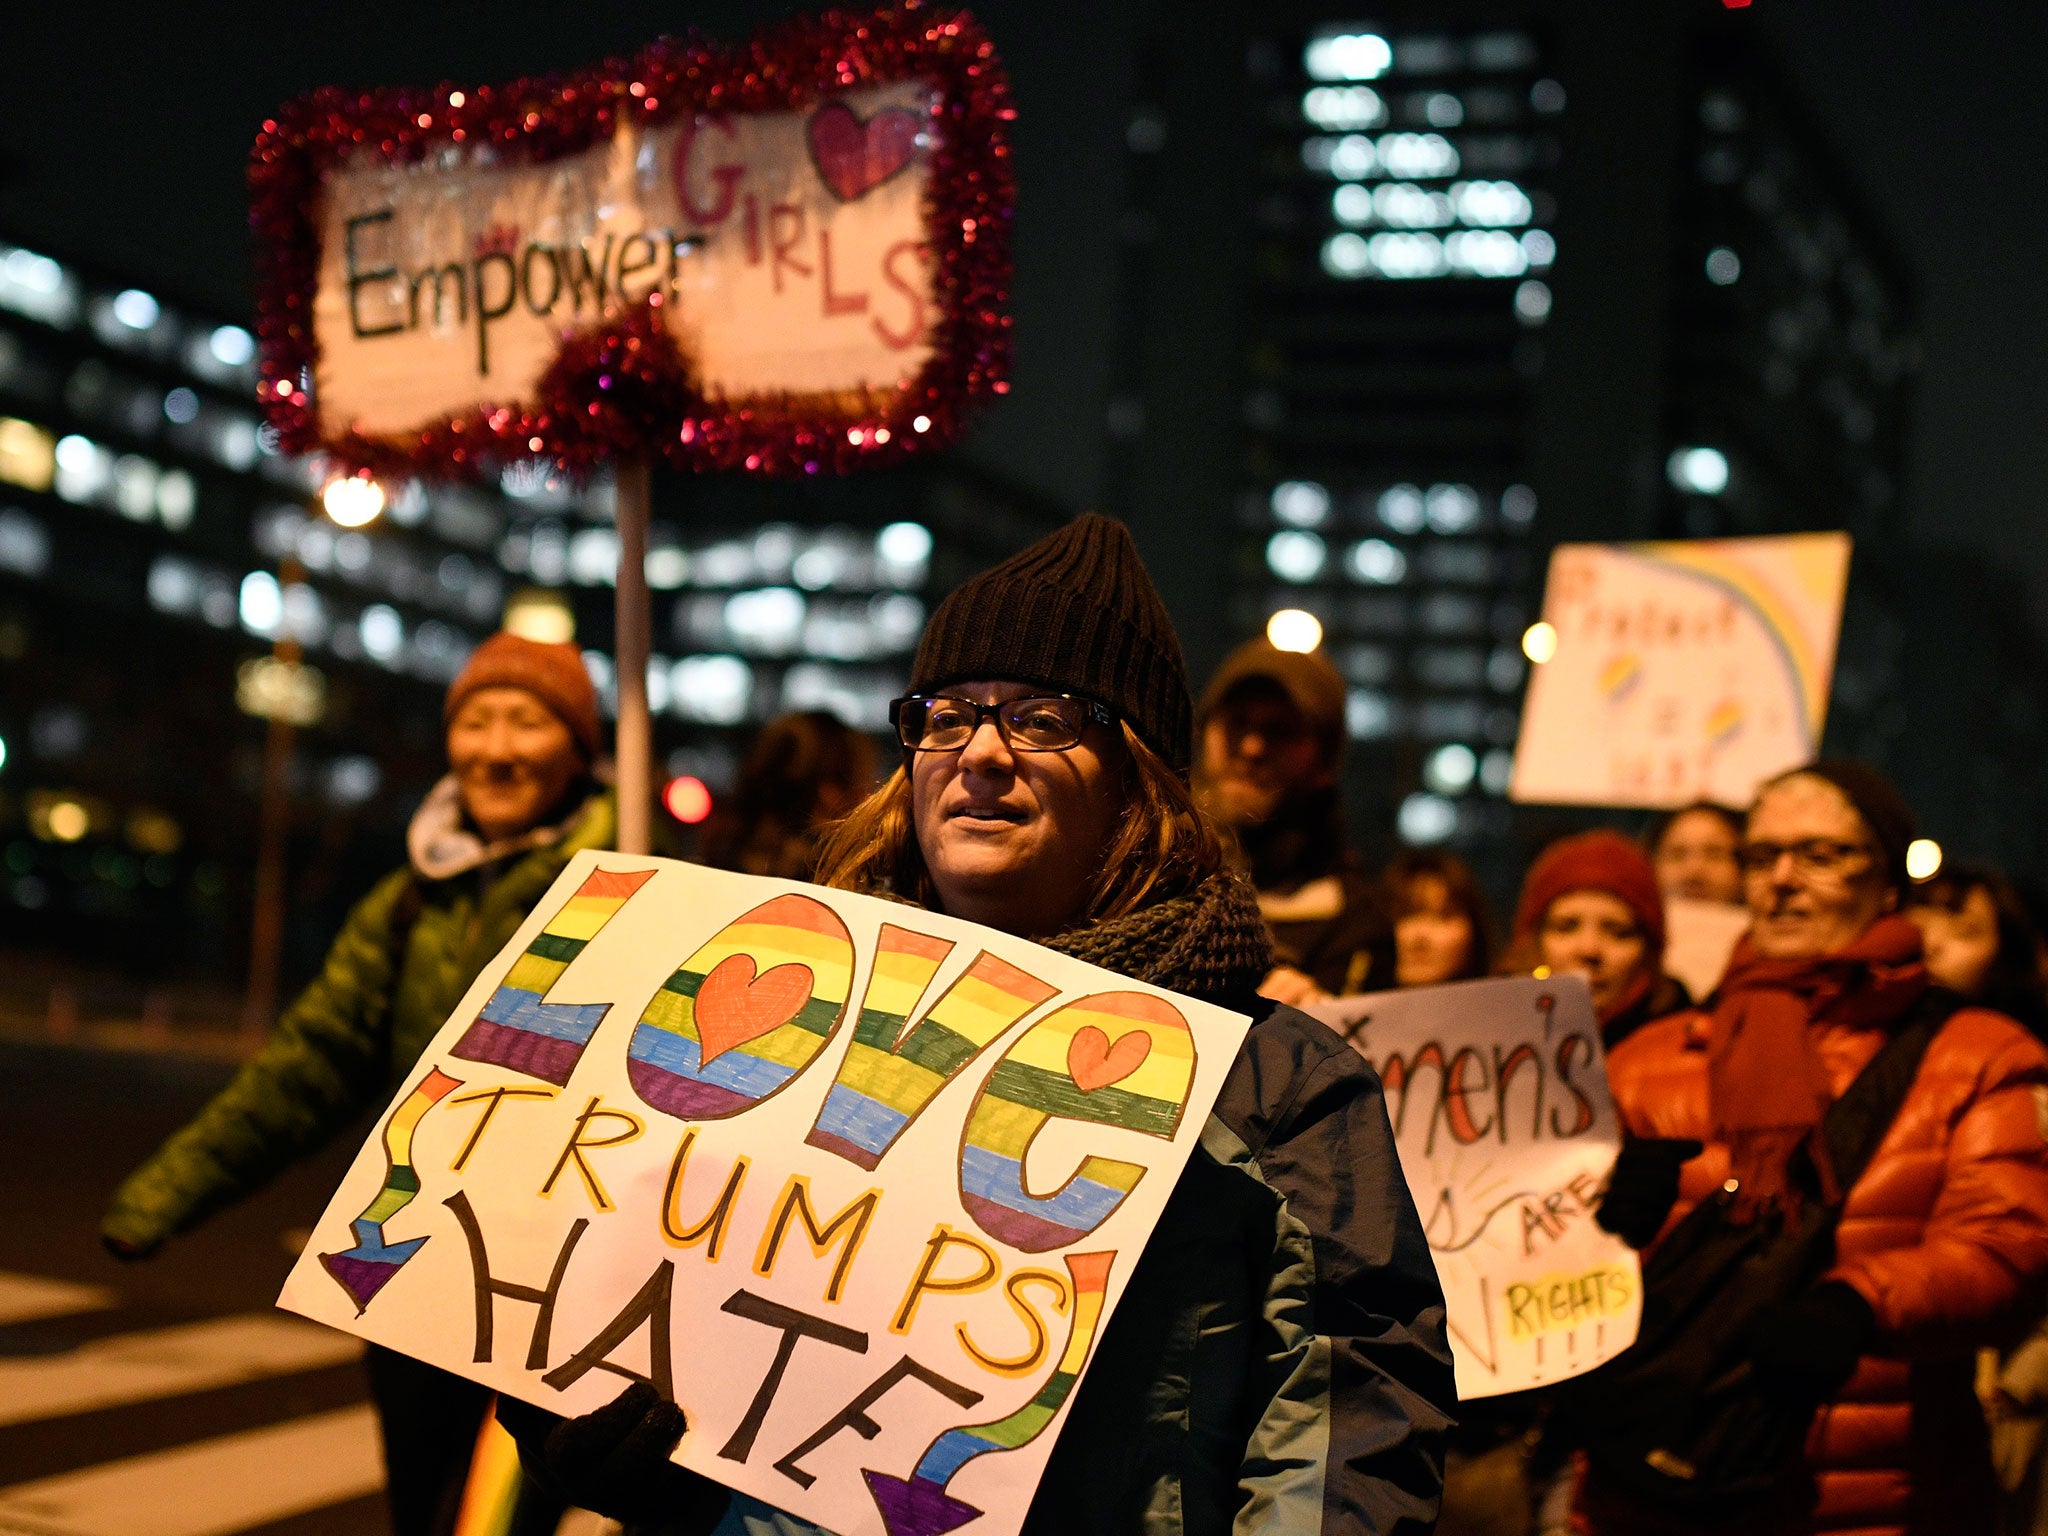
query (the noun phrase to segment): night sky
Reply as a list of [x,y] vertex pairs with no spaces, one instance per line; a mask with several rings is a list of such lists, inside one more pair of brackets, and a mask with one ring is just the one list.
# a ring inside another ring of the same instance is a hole
[[[239,318],[249,310],[243,160],[257,121],[281,100],[321,83],[482,82],[573,66],[632,48],[685,20],[732,38],[794,8],[758,0],[616,1],[600,6],[459,6],[360,0],[346,5],[159,11],[123,26],[101,5],[35,6],[11,17],[0,95],[0,233],[156,282],[166,297]],[[2048,156],[2048,98],[2039,81],[2048,53],[2048,6],[1869,5],[1866,0],[1756,0],[1743,19],[1769,37],[1919,279],[1926,355],[1909,458],[1908,503],[1918,538],[1970,543],[2030,579],[2037,625],[2048,619],[2048,435],[2040,426],[2048,406]],[[1099,496],[1124,110],[1123,36],[1140,25],[1137,9],[1028,0],[986,0],[977,7],[1006,57],[1019,102],[1015,392],[975,433],[977,455],[1078,507]]]

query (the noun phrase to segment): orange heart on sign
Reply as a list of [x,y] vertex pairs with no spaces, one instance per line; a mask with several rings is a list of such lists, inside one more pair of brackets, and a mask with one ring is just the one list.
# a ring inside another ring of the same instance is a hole
[[1150,1035],[1142,1029],[1131,1030],[1119,1036],[1112,1046],[1104,1030],[1091,1025],[1077,1030],[1071,1039],[1067,1059],[1069,1073],[1076,1086],[1086,1093],[1114,1084],[1130,1076],[1149,1056],[1152,1043]]
[[753,956],[734,953],[718,963],[700,984],[694,1003],[694,1020],[700,1045],[700,1068],[726,1052],[769,1033],[790,1022],[810,999],[813,982],[812,969],[800,963],[783,963],[757,975]]

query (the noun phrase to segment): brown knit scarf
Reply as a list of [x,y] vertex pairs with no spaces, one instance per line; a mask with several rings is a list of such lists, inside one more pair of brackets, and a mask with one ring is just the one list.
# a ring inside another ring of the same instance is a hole
[[1251,1004],[1257,986],[1273,965],[1271,943],[1252,888],[1241,876],[1226,871],[1217,873],[1186,894],[1041,941],[1047,948],[1162,988],[1240,1011]]

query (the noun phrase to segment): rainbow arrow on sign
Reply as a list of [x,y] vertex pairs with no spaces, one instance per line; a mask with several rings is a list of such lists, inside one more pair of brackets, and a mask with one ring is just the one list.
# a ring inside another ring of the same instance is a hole
[[319,1255],[321,1264],[352,1298],[360,1316],[380,1290],[428,1239],[424,1235],[393,1244],[385,1242],[383,1225],[417,1197],[421,1184],[411,1161],[412,1140],[421,1118],[449,1093],[463,1084],[435,1067],[390,1116],[382,1134],[388,1169],[382,1189],[351,1226],[357,1243],[351,1249]]
[[963,1465],[981,1455],[1016,1450],[1038,1437],[1057,1415],[1082,1371],[1101,1320],[1114,1251],[1065,1255],[1075,1297],[1067,1342],[1055,1370],[1031,1400],[1013,1414],[987,1424],[945,1430],[925,1451],[908,1479],[864,1468],[863,1474],[889,1536],[943,1536],[982,1514],[979,1508],[946,1494],[946,1486]]

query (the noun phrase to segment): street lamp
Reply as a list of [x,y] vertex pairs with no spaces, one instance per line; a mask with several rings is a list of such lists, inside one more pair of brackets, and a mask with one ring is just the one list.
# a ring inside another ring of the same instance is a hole
[[386,493],[378,481],[365,473],[337,476],[326,483],[321,494],[322,506],[330,519],[342,528],[357,529],[372,523],[386,508]]
[[[268,1029],[275,1013],[286,912],[286,859],[289,824],[288,772],[296,726],[315,724],[325,701],[318,674],[302,662],[302,647],[290,621],[291,603],[282,601],[271,656],[244,669],[238,688],[238,704],[267,720],[260,802],[249,979],[243,1007],[243,1031],[252,1037]],[[356,530],[376,520],[388,501],[382,484],[366,473],[335,475],[322,488],[318,502],[331,521],[344,528]],[[304,572],[295,551],[288,550],[279,563],[280,596],[304,581]]]

